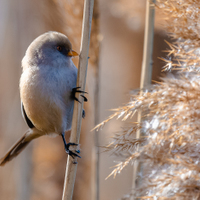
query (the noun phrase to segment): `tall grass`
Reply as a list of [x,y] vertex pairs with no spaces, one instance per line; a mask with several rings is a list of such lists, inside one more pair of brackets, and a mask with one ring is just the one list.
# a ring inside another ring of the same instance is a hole
[[[200,161],[200,122],[200,65],[199,61],[200,57],[200,27],[199,25],[200,17],[199,13],[200,9],[200,2],[196,0],[158,0],[156,6],[163,15],[163,19],[165,18],[166,22],[164,26],[174,41],[173,44],[169,44],[168,58],[161,58],[167,62],[163,69],[165,71],[179,70],[177,75],[164,78],[153,86],[146,87],[141,91],[134,91],[130,98],[130,101],[125,106],[115,109],[113,114],[103,122],[96,126],[96,129],[100,129],[108,122],[114,118],[124,121],[133,117],[136,113],[141,112],[142,121],[139,123],[133,121],[129,126],[123,128],[120,133],[116,134],[111,142],[105,149],[121,158],[121,162],[117,164],[111,174],[115,176],[123,170],[127,165],[132,164],[137,160],[143,162],[143,174],[138,173],[138,178],[142,179],[140,186],[126,195],[123,199],[137,198],[146,199],[200,199],[200,183],[199,179]],[[136,139],[137,131],[142,131],[145,135]]]

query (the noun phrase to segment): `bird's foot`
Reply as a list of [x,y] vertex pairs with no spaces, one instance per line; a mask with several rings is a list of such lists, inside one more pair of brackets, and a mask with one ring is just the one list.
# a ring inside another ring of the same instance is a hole
[[69,150],[69,147],[72,146],[78,146],[78,144],[74,143],[67,143],[65,146],[65,150],[67,154],[73,158],[77,157],[81,158],[82,157],[77,154],[81,152],[79,150],[75,150],[76,153],[72,152],[74,151]]
[[[61,135],[63,140],[66,153],[74,159],[77,157],[81,158],[82,157],[78,155],[80,152],[80,150],[75,150],[75,152],[72,151],[68,148],[71,146],[78,146],[78,144],[74,143],[66,143],[65,136],[65,135],[63,132]],[[74,165],[75,164],[78,162],[74,161]]]
[[81,95],[88,92],[86,92],[78,89],[82,88],[80,87],[75,87],[77,88],[73,88],[72,91],[72,98],[80,103],[81,103],[78,98],[77,99],[75,94],[78,93],[83,93],[79,96],[82,96],[85,102],[87,102],[87,98],[83,95]]

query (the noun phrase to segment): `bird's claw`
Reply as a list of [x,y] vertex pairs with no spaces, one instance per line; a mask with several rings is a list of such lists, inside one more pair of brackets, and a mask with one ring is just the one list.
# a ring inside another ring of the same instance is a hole
[[[77,88],[73,88],[72,91],[72,98],[80,103],[81,103],[78,98],[76,98],[75,94],[78,93],[84,93],[82,94],[86,93],[88,92],[86,92],[78,89],[82,88],[80,87],[75,87]],[[83,95],[79,95],[82,96],[85,102],[87,102],[87,98]]]
[[[66,153],[74,159],[76,157],[77,157],[81,158],[82,157],[77,154],[81,152],[79,150],[75,150],[75,152],[74,152],[70,150],[69,149],[70,146],[78,146],[78,144],[74,143],[66,143],[65,137],[65,133],[63,132],[61,135],[63,140]],[[75,160],[74,163],[76,162]]]
[[76,153],[74,153],[74,152],[70,150],[66,150],[66,153],[74,159],[76,158],[74,157],[78,157],[81,158],[81,156],[80,156]]
[[77,154],[80,153],[80,150],[75,150],[76,153],[72,152],[74,151],[69,150],[69,147],[72,146],[78,146],[78,144],[74,143],[68,143],[65,145],[65,149],[66,153],[74,159],[76,157],[77,157],[81,158],[82,157]]
[[85,111],[83,108],[82,114],[82,118],[85,118],[85,114],[86,116]]

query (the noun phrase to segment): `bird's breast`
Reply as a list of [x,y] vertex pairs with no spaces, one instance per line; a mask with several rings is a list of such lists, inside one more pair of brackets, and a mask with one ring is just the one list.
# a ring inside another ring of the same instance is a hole
[[57,69],[49,69],[39,68],[35,67],[35,68],[25,70],[22,75],[20,81],[20,91],[21,99],[24,105],[25,110],[29,118],[37,129],[41,130],[47,133],[55,132],[59,134],[67,129],[71,126],[71,121],[70,121],[73,110],[73,101],[71,98],[71,92],[72,88],[76,86],[76,70],[69,70],[64,68],[59,70]]

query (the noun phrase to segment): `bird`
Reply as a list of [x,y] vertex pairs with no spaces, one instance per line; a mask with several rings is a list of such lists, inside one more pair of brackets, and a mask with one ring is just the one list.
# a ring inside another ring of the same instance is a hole
[[[76,51],[72,50],[72,45],[67,36],[61,33],[53,31],[49,31],[37,37],[29,46],[26,51],[25,55],[22,60],[21,67],[22,65],[22,72],[19,85],[22,115],[29,128],[25,133],[9,150],[0,160],[0,166],[2,166],[6,163],[11,160],[19,154],[32,140],[44,135],[60,135],[63,139],[65,150],[72,158],[79,157],[79,151],[73,151],[69,150],[70,146],[78,145],[75,143],[67,143],[65,139],[65,132],[71,129],[73,110],[74,104],[74,100],[81,102],[75,96],[76,93],[82,93],[83,100],[87,102],[87,98],[84,95],[84,91],[80,90],[80,87],[76,87],[77,73],[77,69],[72,60],[72,57],[80,55]],[[83,116],[86,114],[83,110]]]

